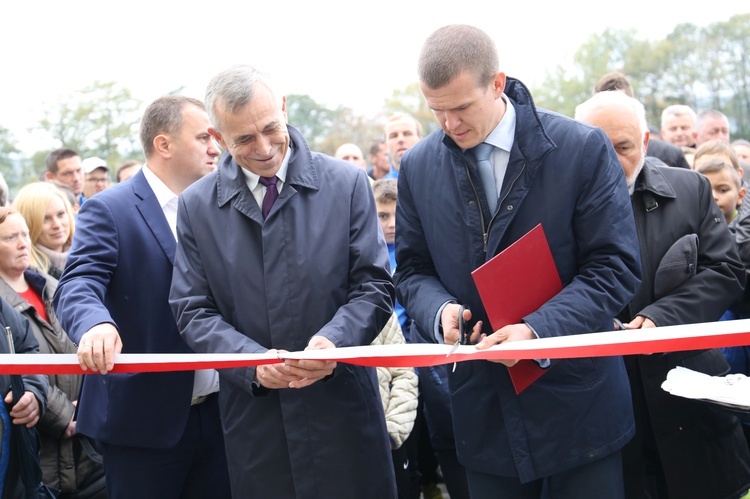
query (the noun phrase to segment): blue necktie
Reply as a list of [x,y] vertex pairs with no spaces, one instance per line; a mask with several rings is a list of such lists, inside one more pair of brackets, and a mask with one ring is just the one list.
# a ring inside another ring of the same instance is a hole
[[479,176],[480,176],[491,213],[495,212],[497,205],[498,194],[496,188],[496,184],[494,176],[492,163],[490,159],[495,146],[482,142],[470,150],[477,162]]
[[263,199],[262,206],[262,214],[265,221],[274,203],[278,197],[278,192],[276,184],[278,179],[275,175],[274,177],[260,177],[259,182],[266,187],[266,192]]

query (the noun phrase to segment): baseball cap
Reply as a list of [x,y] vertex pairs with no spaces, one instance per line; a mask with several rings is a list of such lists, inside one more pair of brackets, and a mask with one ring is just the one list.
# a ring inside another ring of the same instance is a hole
[[81,164],[82,164],[83,173],[87,174],[92,172],[98,168],[103,168],[109,172],[108,164],[102,159],[98,157],[90,157],[83,160]]

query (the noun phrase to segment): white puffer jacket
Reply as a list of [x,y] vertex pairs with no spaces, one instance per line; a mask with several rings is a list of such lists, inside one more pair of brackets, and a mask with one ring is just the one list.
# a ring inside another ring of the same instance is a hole
[[[413,368],[392,368],[378,367],[377,371],[380,389],[380,393],[384,410],[388,433],[392,441],[393,448],[399,448],[409,435],[413,428],[417,412],[418,378]],[[406,343],[395,312],[379,335],[372,343],[373,345],[396,344]]]

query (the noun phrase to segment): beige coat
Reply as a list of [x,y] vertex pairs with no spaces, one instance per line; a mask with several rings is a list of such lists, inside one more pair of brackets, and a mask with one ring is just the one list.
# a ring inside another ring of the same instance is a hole
[[[378,367],[377,371],[381,397],[384,410],[387,428],[394,449],[400,447],[412,431],[417,414],[418,378],[413,368],[392,368]],[[406,343],[395,312],[379,335],[372,343],[373,345],[396,344]]]

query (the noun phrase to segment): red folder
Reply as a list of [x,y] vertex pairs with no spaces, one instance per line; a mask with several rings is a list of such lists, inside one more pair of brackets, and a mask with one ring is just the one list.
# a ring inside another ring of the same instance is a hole
[[[562,290],[562,285],[542,225],[538,225],[500,253],[471,273],[481,298],[493,332],[507,325],[520,323],[523,317],[537,310],[546,302]],[[508,370],[516,392],[518,395],[548,370],[542,369],[534,360],[522,360]]]

